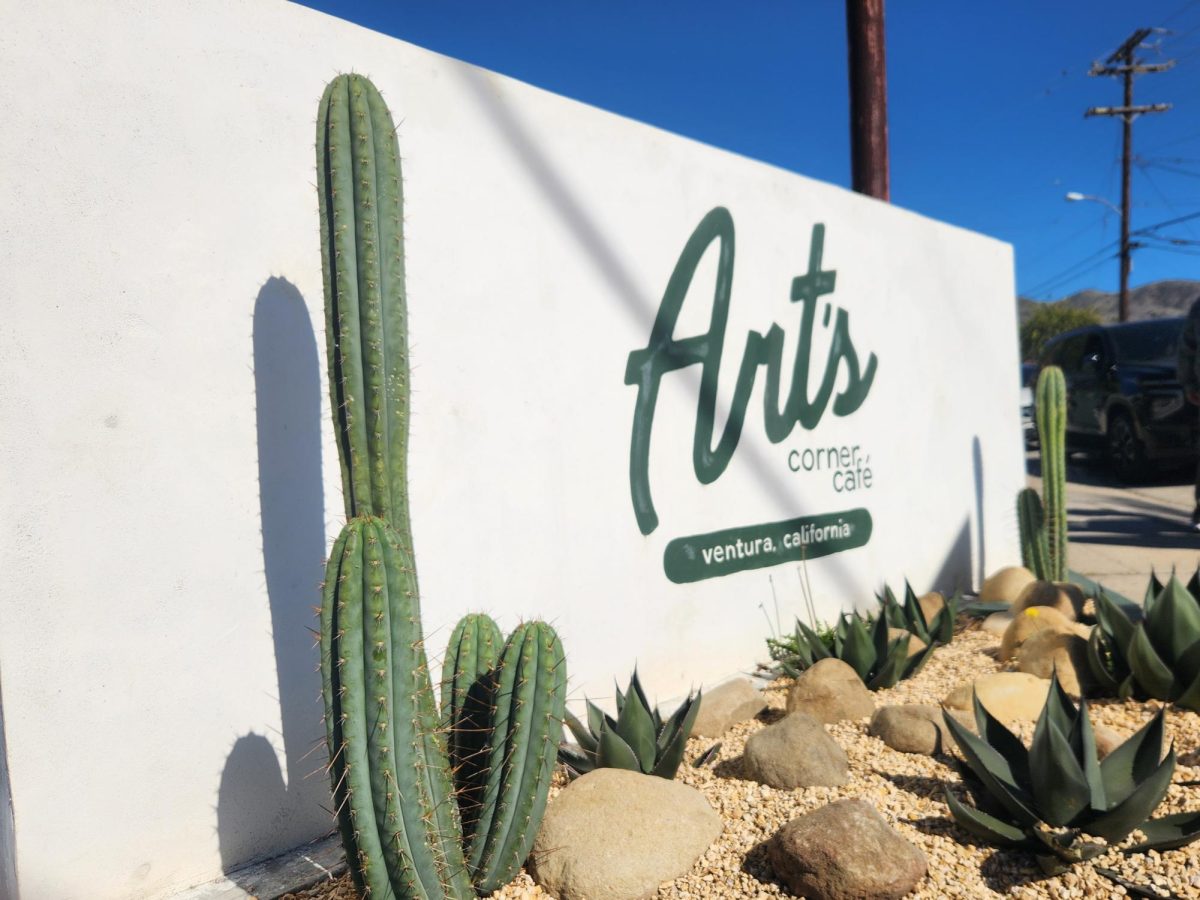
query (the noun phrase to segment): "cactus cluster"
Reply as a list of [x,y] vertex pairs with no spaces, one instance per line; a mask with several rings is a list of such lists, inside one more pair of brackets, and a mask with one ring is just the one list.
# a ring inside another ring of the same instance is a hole
[[1035,398],[1036,417],[1039,439],[1043,493],[1042,499],[1032,488],[1021,489],[1017,499],[1017,513],[1023,564],[1042,581],[1066,581],[1068,576],[1067,555],[1067,530],[1065,488],[1066,478],[1066,387],[1062,370],[1056,366],[1045,366],[1039,375]]
[[1136,622],[1101,589],[1095,598],[1097,625],[1093,628],[1089,640],[1089,667],[1101,693],[1142,700],[1152,698],[1173,703],[1179,707],[1200,713],[1200,571],[1186,586],[1173,575],[1165,586],[1152,574],[1142,607],[1142,620]]
[[330,390],[348,520],[330,554],[322,596],[320,642],[329,768],[338,826],[354,883],[361,895],[402,900],[459,900],[491,892],[511,880],[529,852],[544,810],[564,713],[566,672],[561,644],[548,624],[526,622],[505,642],[493,621],[468,615],[455,630],[447,656],[442,714],[437,711],[422,639],[418,584],[408,511],[406,475],[409,398],[401,188],[398,148],[392,116],[375,87],[362,76],[342,75],[327,86],[318,112],[317,159]]
[[946,711],[943,718],[966,763],[959,768],[977,806],[968,806],[945,787],[945,798],[955,822],[974,837],[996,845],[1030,850],[1047,873],[1060,872],[1074,863],[1099,856],[1138,829],[1145,837],[1124,851],[1128,853],[1177,849],[1200,837],[1200,812],[1186,812],[1149,820],[1170,787],[1176,761],[1173,748],[1163,757],[1163,709],[1144,727],[1100,761],[1085,699],[1077,708],[1054,677],[1029,749],[976,699],[974,706],[978,737]]
[[588,723],[587,727],[568,712],[565,721],[576,740],[577,747],[562,746],[558,758],[577,774],[584,774],[596,768],[613,767],[673,779],[682,761],[686,745],[701,704],[701,693],[690,694],[666,720],[648,700],[635,670],[627,690],[623,692],[616,686],[617,718],[610,717],[590,701],[586,701]]

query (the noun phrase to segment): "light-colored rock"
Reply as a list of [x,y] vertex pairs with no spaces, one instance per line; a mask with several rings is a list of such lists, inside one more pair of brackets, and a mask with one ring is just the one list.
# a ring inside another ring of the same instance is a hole
[[661,883],[683,876],[720,834],[724,823],[701,793],[680,782],[614,768],[600,768],[578,778],[562,790],[548,806],[530,857],[531,875],[546,891],[563,900],[635,900],[653,895]]
[[1002,662],[1006,662],[1014,658],[1018,649],[1031,635],[1043,630],[1050,630],[1066,633],[1073,633],[1076,624],[1074,620],[1062,615],[1056,608],[1045,606],[1032,606],[1013,614],[1011,623],[1002,636],[997,658]]
[[762,692],[756,689],[748,679],[738,677],[702,694],[700,709],[693,725],[692,736],[717,738],[734,725],[753,718],[765,708],[767,704]]
[[987,674],[954,689],[943,701],[943,705],[955,709],[969,711],[973,709],[972,692],[977,693],[982,704],[994,717],[1007,724],[1018,721],[1033,721],[1037,719],[1045,702],[1050,685],[1049,681],[1027,673],[1017,672],[1001,672]]
[[1074,620],[1078,619],[1087,599],[1078,586],[1067,582],[1057,582],[1035,581],[1026,586],[1009,608],[1014,615],[1030,607],[1047,607],[1055,609],[1065,617]]
[[986,617],[981,624],[981,629],[987,633],[1001,638],[1014,618],[1012,612],[996,612]]
[[942,711],[937,706],[921,704],[905,704],[879,708],[872,717],[868,730],[869,734],[879,738],[891,748],[903,752],[930,755],[943,752],[953,744],[952,739],[944,723]]
[[789,713],[803,712],[824,723],[831,723],[847,719],[858,720],[869,716],[874,712],[875,705],[871,694],[852,667],[840,660],[827,658],[818,661],[811,667],[802,673],[789,691],[786,708]]
[[922,595],[918,598],[918,602],[927,623],[931,624],[933,619],[940,613],[945,606],[945,598],[940,592],[932,591]]
[[927,644],[916,635],[909,632],[905,629],[890,627],[888,629],[888,637],[889,643],[899,638],[907,636],[909,640],[907,657],[911,657],[926,649]]
[[927,862],[921,850],[894,830],[871,804],[862,799],[843,799],[788,822],[767,843],[767,853],[776,875],[796,894],[814,900],[896,900],[911,892],[926,874]]
[[813,717],[801,712],[795,712],[750,736],[743,751],[742,771],[745,778],[780,789],[788,790],[800,787],[825,786],[832,787],[844,784],[848,779],[848,759],[846,753],[826,732],[822,724]]
[[1088,644],[1085,638],[1076,633],[1050,629],[1045,629],[1030,635],[1015,653],[1018,671],[1049,679],[1055,670],[1060,683],[1069,694],[1080,696],[1093,686],[1088,660]]
[[1027,585],[1036,580],[1036,576],[1029,570],[1022,566],[1010,566],[998,570],[985,580],[979,592],[979,601],[987,603],[994,603],[1001,602],[1011,604],[1015,602]]

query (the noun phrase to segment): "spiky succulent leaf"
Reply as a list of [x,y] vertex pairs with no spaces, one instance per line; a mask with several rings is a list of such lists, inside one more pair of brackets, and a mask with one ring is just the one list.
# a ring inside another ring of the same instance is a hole
[[617,720],[617,733],[632,750],[638,761],[642,772],[647,773],[653,768],[656,748],[656,736],[654,723],[649,710],[643,705],[641,691],[629,694]]
[[982,703],[977,695],[973,694],[973,709],[978,732],[981,739],[996,750],[1009,766],[1009,780],[1016,785],[1030,785],[1029,752],[1021,740],[1014,734],[997,718],[990,713]]
[[961,803],[947,787],[943,786],[944,799],[956,823],[970,834],[991,844],[1002,847],[1019,847],[1028,845],[1028,838],[1023,830],[1009,823]]
[[1090,804],[1091,790],[1079,761],[1074,756],[1069,741],[1056,722],[1049,717],[1044,709],[1036,727],[1030,750],[1030,772],[1035,804],[1042,820],[1053,826],[1067,826]]
[[992,798],[1003,807],[1022,826],[1033,826],[1040,818],[1033,810],[1034,800],[1027,788],[1018,782],[1012,766],[997,750],[972,733],[946,711],[943,718],[967,765]]
[[1174,698],[1174,675],[1168,665],[1158,654],[1148,636],[1144,623],[1139,623],[1134,632],[1133,638],[1127,650],[1131,671],[1137,684],[1152,697],[1169,700]]
[[599,735],[596,762],[597,767],[620,768],[637,772],[641,772],[641,765],[633,749],[613,730],[605,723]]
[[1200,639],[1200,604],[1177,578],[1172,576],[1168,584],[1159,594],[1154,607],[1154,615],[1147,617],[1145,624],[1146,631],[1152,645],[1169,666],[1180,658],[1191,645]]
[[1089,833],[1105,838],[1114,843],[1123,840],[1130,832],[1144,824],[1165,796],[1170,785],[1176,762],[1173,748],[1152,774],[1139,784],[1127,797],[1104,814],[1089,821],[1086,826]]
[[1155,771],[1161,758],[1164,735],[1164,712],[1162,708],[1149,722],[1111,752],[1099,765],[1108,804],[1114,806],[1122,802]]
[[1137,827],[1146,836],[1146,840],[1124,850],[1125,855],[1153,850],[1163,852],[1180,848],[1200,838],[1200,812],[1184,812],[1149,820]]

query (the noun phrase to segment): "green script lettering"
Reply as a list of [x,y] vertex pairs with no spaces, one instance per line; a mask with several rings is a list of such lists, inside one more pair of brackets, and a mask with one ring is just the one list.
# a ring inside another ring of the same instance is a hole
[[[650,534],[659,524],[649,485],[649,447],[660,382],[664,374],[699,363],[702,369],[693,446],[693,467],[700,484],[712,483],[724,472],[739,442],[758,367],[765,366],[764,419],[766,436],[773,444],[785,440],[797,424],[807,430],[815,429],[831,402],[834,416],[848,416],[861,406],[873,382],[878,360],[872,352],[863,370],[849,335],[849,315],[845,309],[837,309],[827,360],[814,397],[809,395],[810,353],[819,297],[834,293],[836,270],[821,270],[825,226],[816,223],[812,231],[808,272],[792,281],[791,300],[802,304],[799,341],[787,396],[780,404],[784,330],[774,323],[765,334],[749,331],[724,427],[715,448],[713,442],[719,372],[731,297],[734,260],[734,222],[728,210],[717,206],[706,215],[689,238],[670,277],[646,347],[629,353],[624,383],[638,387],[631,438],[630,477],[633,506],[641,533]],[[718,265],[709,330],[702,334],[677,340],[673,331],[699,261],[713,241],[718,241]],[[838,372],[845,366],[845,388],[833,397]],[[825,301],[822,325],[828,329],[833,306]]]

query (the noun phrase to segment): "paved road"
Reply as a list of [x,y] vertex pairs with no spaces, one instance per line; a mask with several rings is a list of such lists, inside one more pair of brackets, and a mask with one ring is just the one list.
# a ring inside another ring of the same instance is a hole
[[[1189,470],[1165,472],[1145,485],[1125,486],[1114,478],[1100,462],[1073,455],[1068,465],[1069,567],[1140,603],[1151,569],[1164,576],[1174,568],[1185,577],[1190,577],[1200,563],[1200,533],[1190,531],[1190,516],[1193,506],[1194,473]],[[1028,454],[1029,483],[1040,490],[1038,454]]]

